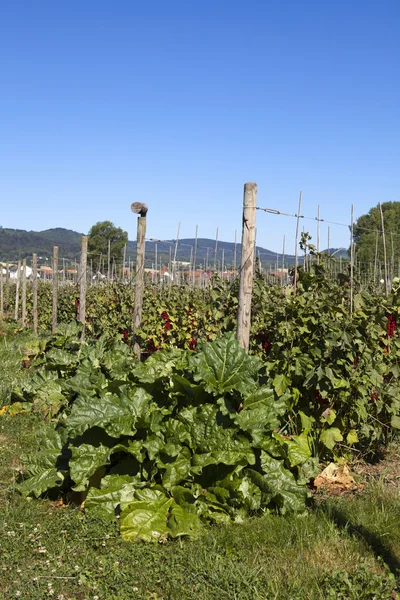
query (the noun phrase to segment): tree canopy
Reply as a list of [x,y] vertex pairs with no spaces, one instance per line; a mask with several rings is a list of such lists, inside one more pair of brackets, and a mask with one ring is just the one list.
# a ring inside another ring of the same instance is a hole
[[[383,263],[383,241],[381,219],[379,204],[375,207],[371,208],[368,213],[359,217],[354,226],[354,241],[356,246],[357,260],[361,263],[374,263],[376,252],[378,261]],[[384,226],[386,241],[387,260],[389,264],[394,260],[397,267],[400,256],[400,202],[392,201],[394,202],[386,202],[381,204],[384,221]]]
[[108,254],[108,245],[110,240],[110,254],[111,258],[121,258],[124,246],[128,243],[128,233],[119,227],[117,227],[110,221],[104,221],[102,222],[98,222],[92,226],[88,234],[88,252],[94,254],[103,254],[103,256]]

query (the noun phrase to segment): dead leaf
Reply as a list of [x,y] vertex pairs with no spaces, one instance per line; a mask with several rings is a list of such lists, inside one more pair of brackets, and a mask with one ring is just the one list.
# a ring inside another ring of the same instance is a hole
[[314,485],[317,489],[323,487],[333,494],[339,494],[347,490],[357,488],[354,479],[351,475],[347,465],[337,465],[334,463],[330,463],[319,475],[314,481]]

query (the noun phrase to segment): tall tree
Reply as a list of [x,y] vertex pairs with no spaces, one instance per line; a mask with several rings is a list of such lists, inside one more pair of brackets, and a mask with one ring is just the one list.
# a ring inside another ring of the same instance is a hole
[[117,227],[110,221],[105,221],[99,222],[92,226],[88,234],[88,252],[92,254],[93,256],[102,254],[105,258],[108,254],[108,247],[110,241],[110,254],[111,258],[121,259],[123,253],[123,249],[128,240],[128,233],[121,228]]
[[[363,264],[363,270],[367,270],[370,265],[375,263],[375,257],[377,252],[377,262],[383,264],[383,243],[381,219],[379,204],[375,207],[371,208],[368,213],[359,217],[354,226],[354,239],[356,247],[357,257],[357,261]],[[388,266],[392,265],[393,258],[397,273],[398,262],[400,259],[400,202],[393,201],[382,203],[382,210],[384,221]]]

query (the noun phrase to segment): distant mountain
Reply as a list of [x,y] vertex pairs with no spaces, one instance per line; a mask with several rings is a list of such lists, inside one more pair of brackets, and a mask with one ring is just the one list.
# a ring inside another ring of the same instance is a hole
[[[231,242],[218,241],[217,248],[215,240],[204,238],[198,238],[197,242],[196,259],[196,268],[213,268],[222,269],[222,264],[227,268],[233,268],[235,261],[235,244]],[[157,264],[163,264],[168,265],[169,261],[174,259],[175,253],[176,240],[158,241],[156,240],[146,241],[146,266],[151,267],[156,261],[156,253],[157,255]],[[176,260],[180,262],[189,262],[194,255],[196,239],[192,238],[185,238],[178,241],[176,249]],[[282,254],[257,246],[256,249],[256,257],[260,260],[263,267],[271,266],[276,269],[276,263],[280,269],[282,265]],[[136,246],[136,242],[129,241],[126,254],[135,260]],[[241,244],[236,243],[236,266],[240,266]],[[291,255],[285,255],[285,267],[294,264],[295,257]]]
[[[51,258],[53,251],[53,246],[59,246],[59,257],[69,259],[79,259],[82,234],[72,230],[63,228],[53,228],[38,232],[4,228],[0,228],[0,261],[14,261],[25,258],[31,259],[33,252],[37,253],[38,257]],[[222,269],[222,264],[227,268],[233,268],[235,260],[235,244],[231,242],[218,241],[216,253],[215,250],[216,244],[215,240],[206,238],[197,238],[196,267],[201,268],[207,267],[212,269],[215,264],[218,269]],[[163,264],[168,265],[169,261],[174,259],[176,240],[159,241],[151,240],[146,242],[146,267],[150,267],[155,264],[157,257],[157,265]],[[257,246],[256,251],[256,256],[261,262],[263,268],[282,268],[282,254]],[[185,238],[178,241],[176,249],[176,261],[189,263],[194,254],[195,238]],[[136,258],[136,242],[128,241],[126,259],[135,262]],[[343,249],[330,249],[330,254],[334,254],[337,258],[341,256],[347,258],[347,251]],[[285,267],[292,266],[295,260],[294,255],[285,255],[284,260]],[[240,265],[241,244],[236,243],[236,267]],[[302,257],[300,253],[298,262],[302,263]]]
[[35,251],[40,257],[49,258],[53,252],[53,246],[59,246],[59,256],[72,259],[78,256],[80,251],[82,234],[74,231],[62,228],[56,228],[38,232],[15,229],[4,228],[0,228],[0,261],[10,261],[10,262],[25,258],[31,258]]

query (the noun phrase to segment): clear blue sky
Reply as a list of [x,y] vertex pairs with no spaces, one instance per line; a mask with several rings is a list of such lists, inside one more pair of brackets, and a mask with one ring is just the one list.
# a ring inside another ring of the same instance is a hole
[[[129,211],[132,201],[148,202],[148,237],[174,238],[181,220],[181,237],[193,237],[198,223],[200,237],[213,237],[218,226],[220,240],[233,241],[235,228],[240,236],[243,183],[255,180],[259,185],[258,205],[296,213],[299,191],[303,191],[303,214],[316,216],[318,203],[324,218],[348,223],[353,202],[356,217],[382,201],[400,200],[400,0],[291,0],[223,0],[182,1],[88,0],[71,2],[4,0],[0,4],[0,170],[1,226],[37,230],[59,226],[85,232],[97,221],[108,219],[128,230],[130,239],[136,235],[136,217]],[[294,251],[295,219],[271,216],[258,211],[257,242],[268,249],[280,250],[285,233],[288,251]],[[348,229],[336,226],[331,227],[331,246],[348,246]],[[302,224],[315,235],[316,222],[306,221]],[[327,226],[322,225],[322,247],[326,247]]]

